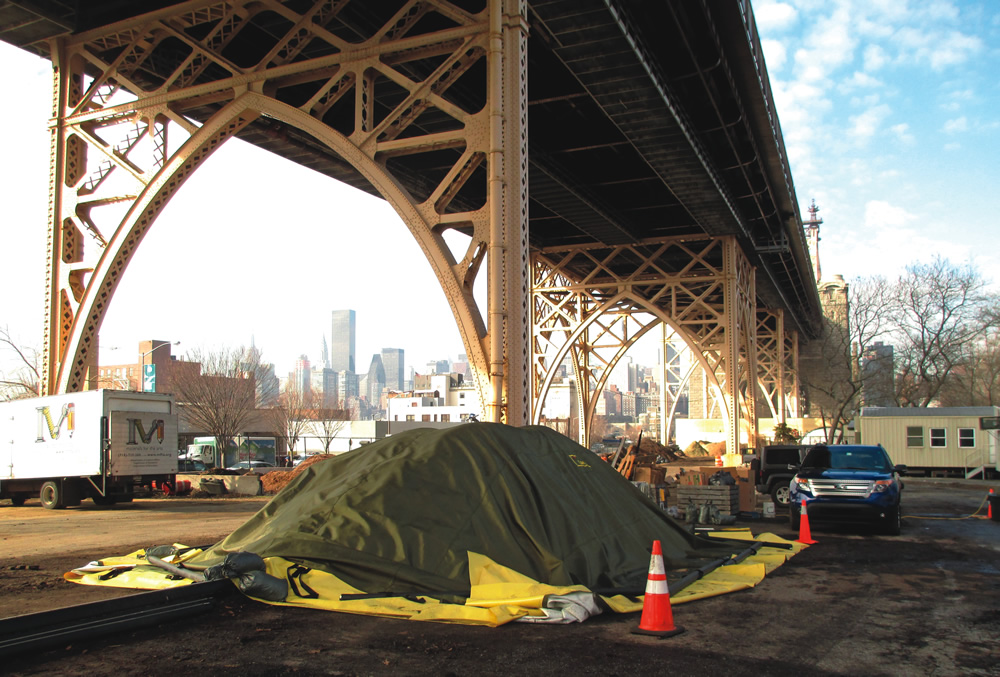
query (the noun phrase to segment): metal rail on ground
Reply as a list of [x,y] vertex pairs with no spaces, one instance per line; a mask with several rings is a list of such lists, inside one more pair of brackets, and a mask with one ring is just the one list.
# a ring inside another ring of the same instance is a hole
[[219,580],[135,594],[124,597],[0,619],[0,657],[8,657],[31,650],[43,649],[118,632],[125,632],[208,611],[219,599],[238,591],[230,579]]

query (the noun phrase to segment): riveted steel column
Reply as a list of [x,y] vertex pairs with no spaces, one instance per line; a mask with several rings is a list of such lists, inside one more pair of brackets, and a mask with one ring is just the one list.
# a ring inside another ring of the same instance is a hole
[[55,383],[65,348],[65,337],[59,321],[60,305],[58,301],[60,288],[58,277],[60,252],[62,248],[63,232],[58,225],[62,220],[63,189],[61,177],[66,176],[66,129],[61,112],[66,110],[69,69],[62,67],[66,59],[64,45],[61,41],[51,43],[51,54],[53,65],[53,90],[52,117],[54,121],[50,131],[49,220],[46,261],[46,288],[44,302],[45,313],[43,341],[43,356],[41,385],[42,395],[55,394]]
[[490,0],[489,73],[490,131],[488,198],[490,223],[488,302],[488,325],[490,360],[490,398],[487,404],[487,420],[521,426],[529,421],[531,389],[527,380],[529,375],[527,351],[530,344],[528,314],[527,179],[527,69],[526,4],[518,0]]
[[777,351],[775,369],[776,367],[777,423],[785,423],[788,409],[786,396],[785,369],[786,354],[784,318],[784,313],[780,310],[777,314],[776,337],[776,347]]

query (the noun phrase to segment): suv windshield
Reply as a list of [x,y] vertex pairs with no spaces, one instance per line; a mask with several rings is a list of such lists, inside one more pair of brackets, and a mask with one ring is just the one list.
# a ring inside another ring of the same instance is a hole
[[819,445],[810,449],[802,463],[801,468],[824,468],[850,470],[865,470],[881,472],[888,472],[892,470],[885,452],[878,446],[832,446]]

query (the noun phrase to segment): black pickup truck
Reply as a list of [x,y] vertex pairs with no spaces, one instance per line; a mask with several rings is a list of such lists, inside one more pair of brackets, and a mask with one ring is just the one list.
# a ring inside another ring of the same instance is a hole
[[770,494],[777,508],[787,508],[790,502],[789,491],[790,483],[810,446],[804,445],[769,445],[761,449],[758,469],[755,483],[757,492],[764,494]]

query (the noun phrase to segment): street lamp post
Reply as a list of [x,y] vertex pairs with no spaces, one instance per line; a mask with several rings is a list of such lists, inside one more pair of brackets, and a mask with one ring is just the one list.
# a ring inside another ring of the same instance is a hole
[[[145,361],[147,357],[152,355],[156,350],[164,346],[179,345],[181,341],[176,341],[172,343],[165,342],[155,346],[149,350],[142,353],[139,361],[142,371],[141,377],[143,380],[142,392],[156,392],[155,382],[156,375],[155,364],[151,357],[148,365]],[[147,389],[147,382],[149,386]]]

